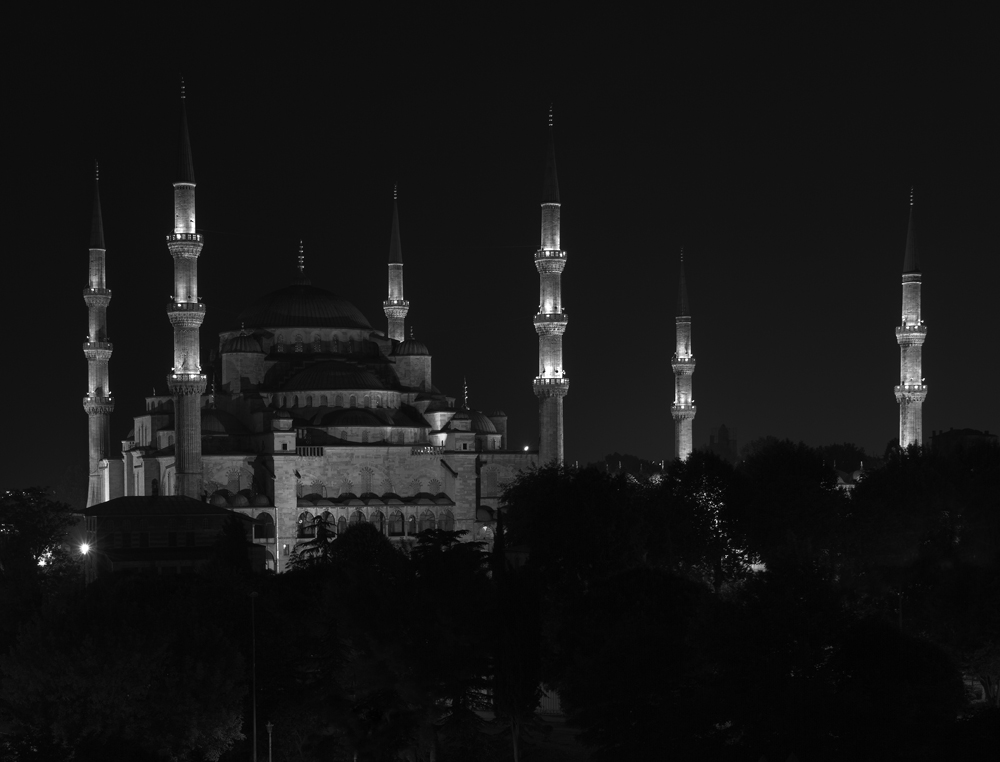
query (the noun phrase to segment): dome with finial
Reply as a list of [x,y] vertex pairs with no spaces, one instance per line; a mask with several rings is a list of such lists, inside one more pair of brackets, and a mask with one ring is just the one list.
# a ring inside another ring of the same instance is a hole
[[403,341],[396,345],[392,353],[394,356],[430,356],[430,352],[426,345],[421,342],[414,339],[412,327],[411,329],[410,338]]
[[243,353],[264,354],[260,344],[255,337],[248,333],[244,328],[239,335],[232,337],[224,342],[222,348],[222,353]]

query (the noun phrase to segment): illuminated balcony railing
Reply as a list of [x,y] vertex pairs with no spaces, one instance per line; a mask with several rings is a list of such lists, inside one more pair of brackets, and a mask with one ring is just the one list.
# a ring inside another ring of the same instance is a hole
[[568,320],[568,316],[563,309],[561,313],[545,313],[541,312],[537,313],[534,319],[534,324],[551,323],[566,323]]
[[206,312],[206,306],[200,302],[170,302],[167,306],[167,312],[204,313]]
[[99,341],[95,342],[89,341],[83,342],[83,351],[92,350],[97,350],[111,352],[113,349],[113,344],[109,341]]
[[445,453],[445,446],[421,445],[423,446],[415,446],[411,448],[411,455],[439,455]]
[[536,261],[546,259],[566,259],[567,253],[561,250],[552,250],[540,249],[535,252],[534,258]]
[[173,233],[167,235],[166,238],[167,242],[202,242],[203,238],[200,234],[186,233]]

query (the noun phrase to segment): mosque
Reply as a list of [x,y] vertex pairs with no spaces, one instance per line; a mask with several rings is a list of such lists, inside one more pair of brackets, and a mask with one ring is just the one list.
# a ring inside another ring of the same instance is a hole
[[[532,387],[539,400],[539,451],[510,450],[505,412],[470,410],[467,396],[443,393],[433,382],[431,349],[405,332],[409,301],[405,298],[398,207],[394,198],[388,262],[388,293],[383,305],[386,327],[377,329],[353,303],[309,281],[300,248],[297,277],[245,307],[232,329],[220,333],[213,385],[203,370],[200,329],[207,310],[198,290],[198,264],[204,241],[196,225],[194,166],[182,93],[179,162],[174,189],[174,226],[165,243],[174,263],[174,293],[166,312],[173,331],[173,365],[167,376],[169,394],[149,396],[117,458],[110,451],[110,419],[115,405],[109,389],[109,367],[113,348],[108,336],[109,290],[103,221],[96,179],[89,261],[89,282],[83,293],[89,315],[88,339],[83,346],[88,365],[88,390],[83,402],[89,421],[89,468],[88,516],[110,501],[143,525],[143,506],[161,496],[194,500],[233,510],[253,519],[255,540],[267,548],[267,566],[281,572],[298,542],[315,536],[319,519],[336,532],[365,521],[399,542],[429,527],[468,531],[472,537],[485,538],[504,484],[524,469],[563,460],[563,400],[570,386],[562,362],[562,337],[568,321],[561,300],[561,274],[568,259],[560,244],[560,205],[550,115],[541,209],[541,246],[533,255],[540,282],[540,305],[534,322],[539,338],[539,368]],[[150,549],[177,533],[153,530],[142,537]],[[113,532],[106,541],[115,549],[123,533]]]

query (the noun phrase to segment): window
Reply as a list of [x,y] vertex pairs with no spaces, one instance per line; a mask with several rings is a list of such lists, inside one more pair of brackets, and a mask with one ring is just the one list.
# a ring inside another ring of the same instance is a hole
[[297,521],[297,538],[312,538],[316,536],[316,528],[314,516],[310,512],[306,511],[300,514]]
[[454,531],[455,527],[455,522],[453,513],[447,510],[439,513],[439,528],[445,531]]
[[424,531],[428,529],[435,529],[435,520],[433,514],[428,510],[422,513],[420,517],[419,527],[419,531]]
[[413,535],[417,534],[416,516],[410,515],[406,520],[406,535]]
[[372,515],[370,522],[378,530],[380,534],[385,534],[385,524],[386,526],[385,516],[381,511],[375,511]]
[[338,535],[343,533],[347,528],[347,518],[341,515],[337,521],[337,531]]
[[254,539],[263,539],[273,541],[275,528],[273,519],[269,513],[263,513],[256,516],[258,523],[254,524],[253,533]]
[[404,534],[404,522],[402,513],[397,510],[390,515],[389,522],[389,536],[400,536]]

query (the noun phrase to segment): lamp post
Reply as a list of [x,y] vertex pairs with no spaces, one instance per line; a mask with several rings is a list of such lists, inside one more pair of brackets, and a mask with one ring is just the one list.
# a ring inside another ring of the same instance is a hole
[[269,720],[265,726],[267,730],[268,734],[268,762],[272,762],[272,733],[274,725]]
[[252,638],[252,704],[253,726],[252,757],[253,762],[257,762],[257,727],[256,704],[256,689],[255,634],[255,601],[258,595],[256,591],[250,593],[251,600]]

